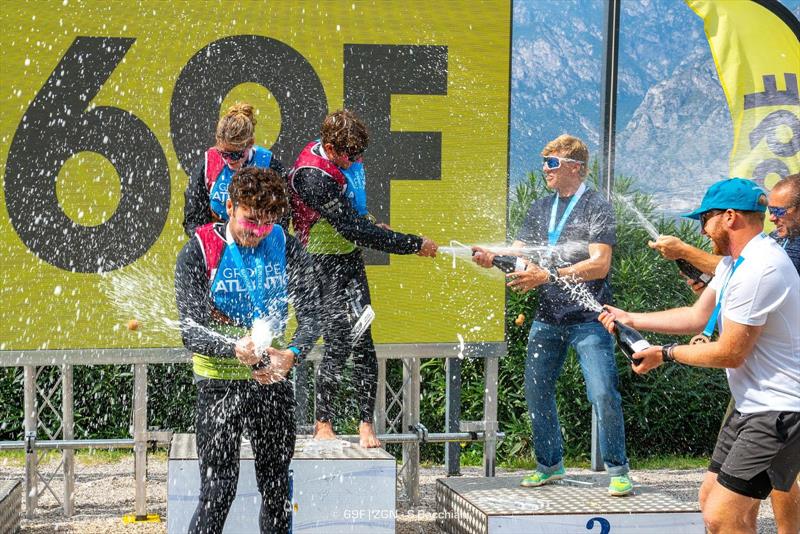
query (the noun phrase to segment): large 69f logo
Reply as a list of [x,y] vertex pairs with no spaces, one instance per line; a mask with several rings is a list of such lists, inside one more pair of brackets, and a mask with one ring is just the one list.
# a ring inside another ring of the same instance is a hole
[[[167,220],[171,196],[168,164],[161,145],[146,124],[132,114],[116,107],[90,107],[91,102],[136,39],[122,38],[77,37],[25,112],[15,133],[8,155],[5,177],[5,199],[11,223],[26,246],[40,258],[57,267],[76,272],[110,271],[134,262],[156,242]],[[309,62],[292,47],[264,36],[242,35],[217,40],[197,52],[180,72],[171,100],[170,115],[171,139],[182,167],[191,171],[206,148],[214,144],[214,131],[223,99],[235,86],[248,82],[260,84],[273,94],[281,110],[281,130],[271,150],[287,165],[303,145],[318,134],[320,124],[328,109],[323,85]],[[447,48],[443,46],[381,45],[344,45],[344,106],[358,111],[371,130],[370,150],[365,156],[369,169],[368,193],[371,210],[379,219],[389,221],[389,179],[441,179],[441,132],[391,132],[391,94],[447,94]],[[82,226],[68,217],[58,203],[55,179],[68,158],[84,150],[98,153],[111,162],[120,178],[120,201],[113,215],[99,226]],[[372,263],[386,263],[386,256],[377,256]]]

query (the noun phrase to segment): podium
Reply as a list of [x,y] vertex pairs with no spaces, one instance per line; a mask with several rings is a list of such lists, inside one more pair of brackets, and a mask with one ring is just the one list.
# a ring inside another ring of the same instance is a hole
[[23,480],[0,479],[0,532],[5,533],[15,533],[20,531],[20,519],[22,507],[23,487]]
[[705,530],[702,515],[696,503],[687,503],[645,487],[635,486],[633,494],[623,497],[614,497],[607,494],[608,477],[597,475],[572,475],[568,474],[565,480],[534,488],[525,488],[518,485],[523,475],[488,478],[456,478],[438,479],[436,489],[437,525],[447,534],[545,534],[560,533],[635,534],[662,534],[666,532],[685,534],[704,534]]
[[[395,533],[396,480],[396,460],[383,449],[364,449],[356,445],[339,449],[328,449],[312,446],[310,440],[298,440],[290,467],[290,484],[292,509],[292,531],[299,533],[328,534],[332,532],[358,534]],[[168,465],[167,525],[169,534],[186,533],[199,498],[200,475],[194,434],[175,434],[171,444]],[[258,521],[261,499],[256,482],[253,454],[248,442],[244,440],[240,452],[240,471],[236,497],[226,520],[224,532],[228,534],[259,533]]]

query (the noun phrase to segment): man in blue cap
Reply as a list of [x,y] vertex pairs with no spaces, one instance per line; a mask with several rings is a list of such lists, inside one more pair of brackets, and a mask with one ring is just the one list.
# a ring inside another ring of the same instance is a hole
[[[768,218],[775,226],[775,230],[768,235],[777,241],[784,249],[800,274],[800,172],[783,178],[774,185],[768,196]],[[668,260],[684,259],[702,271],[710,274],[713,273],[722,256],[709,253],[682,241],[677,237],[669,235],[662,235],[647,244]],[[703,287],[698,287],[690,280],[691,285],[699,291]]]
[[[775,229],[768,235],[783,247],[800,275],[800,172],[783,178],[774,185],[768,195],[768,218],[775,225]],[[722,257],[688,244],[676,237],[668,235],[662,235],[656,240],[648,243],[650,247],[656,250],[668,260],[684,259],[705,273],[713,274]],[[770,497],[776,521],[792,525],[785,531],[794,534],[800,531],[800,484],[794,483],[789,493],[774,491]],[[699,293],[705,286],[692,280],[687,280],[694,291]],[[732,399],[723,419],[727,420],[735,406]]]
[[[800,472],[800,333],[796,321],[800,314],[800,277],[781,246],[762,232],[767,195],[753,181],[733,177],[714,184],[706,193],[699,208],[685,216],[701,221],[701,231],[711,239],[715,253],[724,256],[717,266],[714,279],[693,306],[650,313],[630,313],[610,306],[598,319],[612,332],[614,319],[637,329],[672,334],[697,334],[689,345],[654,346],[635,354],[634,372],[644,374],[668,361],[701,367],[725,368],[736,408],[725,422],[717,441],[708,472],[700,490],[700,504],[709,533],[755,532],[759,503],[774,491],[788,493]],[[797,532],[796,519],[777,517],[779,532]],[[716,341],[710,339],[718,326],[720,333]]]

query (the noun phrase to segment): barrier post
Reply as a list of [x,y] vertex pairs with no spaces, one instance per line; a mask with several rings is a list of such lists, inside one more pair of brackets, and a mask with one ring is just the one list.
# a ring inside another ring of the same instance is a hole
[[[446,432],[452,433],[460,431],[461,401],[461,367],[462,359],[450,357],[445,359],[446,401],[445,420]],[[445,445],[445,463],[447,470],[447,476],[457,476],[461,474],[460,469],[460,443],[456,442],[450,442]]]
[[38,416],[36,404],[36,366],[26,365],[24,369],[24,406],[25,412],[24,421],[26,448],[25,463],[25,479],[26,491],[25,495],[26,511],[26,517],[30,519],[34,517],[34,513],[37,505],[38,495],[37,453],[35,447],[38,423]]
[[[73,365],[65,364],[60,367],[62,367],[62,434],[65,441],[74,439]],[[64,496],[63,509],[66,517],[71,517],[74,513],[75,451],[70,448],[65,448],[62,452],[64,483]]]

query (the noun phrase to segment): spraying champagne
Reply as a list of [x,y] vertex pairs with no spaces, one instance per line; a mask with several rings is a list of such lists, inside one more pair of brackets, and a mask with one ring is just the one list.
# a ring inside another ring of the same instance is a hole
[[525,270],[525,263],[522,257],[502,255],[498,255],[493,258],[492,263],[495,267],[508,274],[511,273]]
[[649,348],[651,344],[636,330],[615,320],[615,335],[616,341],[622,352],[631,363],[638,365],[642,360],[633,358],[633,354]]
[[713,276],[707,273],[702,272],[689,262],[679,257],[678,259],[674,260],[681,272],[690,279],[700,283],[704,287],[710,282]]
[[268,365],[264,359],[267,349],[270,347],[275,336],[275,332],[272,324],[269,320],[259,317],[253,323],[251,335],[255,348],[256,354],[263,359],[251,367],[255,370],[263,368]]
[[[701,284],[701,287],[705,287],[711,280],[713,276],[703,272],[687,261],[681,258],[674,260],[680,271],[688,278],[696,282]],[[621,201],[628,209],[639,221],[644,229],[654,240],[658,240],[661,235],[649,220],[626,198],[620,195],[614,197]]]
[[[524,271],[526,267],[526,263],[523,257],[509,255],[495,255],[492,260],[492,265],[507,274]],[[471,255],[474,256],[480,252],[472,250]]]
[[614,324],[615,326],[614,333],[617,344],[627,359],[633,364],[638,365],[641,360],[633,358],[633,354],[649,348],[651,345],[638,331],[631,327],[626,325],[615,319]]

